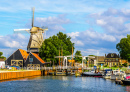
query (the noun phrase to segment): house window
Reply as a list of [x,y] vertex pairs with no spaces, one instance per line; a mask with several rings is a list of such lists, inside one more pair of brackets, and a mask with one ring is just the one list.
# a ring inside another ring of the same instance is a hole
[[118,59],[115,60],[118,61]]
[[118,63],[117,64],[118,66]]
[[111,62],[111,59],[110,60]]
[[112,64],[115,65],[115,63]]
[[33,62],[33,58],[31,58],[30,57],[29,62]]
[[111,57],[114,57],[114,54],[112,52]]

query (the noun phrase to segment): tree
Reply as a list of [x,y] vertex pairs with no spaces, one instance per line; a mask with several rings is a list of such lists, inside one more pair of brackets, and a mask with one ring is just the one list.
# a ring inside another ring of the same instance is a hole
[[42,59],[48,62],[53,61],[55,61],[55,63],[59,60],[55,58],[55,56],[59,56],[59,49],[61,54],[61,50],[63,52],[63,56],[67,55],[71,55],[72,53],[72,46],[75,44],[71,42],[71,37],[69,37],[65,34],[64,34],[61,32],[60,31],[57,35],[53,35],[53,36],[48,38],[47,40],[46,38],[42,45],[40,49],[40,50],[39,54]]
[[0,58],[3,54],[3,52],[0,52]]
[[123,66],[127,67],[128,66],[127,63],[122,64]]
[[122,38],[118,44],[117,43],[116,48],[119,52],[122,59],[126,59],[130,61],[130,57],[129,59],[130,53],[130,35],[127,35],[127,38]]
[[3,55],[3,52],[0,52],[0,58],[5,59],[7,58],[1,55]]
[[77,62],[81,63],[82,61],[82,57],[78,57],[78,56],[82,56],[81,51],[77,50],[75,54],[75,58],[74,58],[76,62]]
[[96,56],[94,55],[88,55],[91,56]]

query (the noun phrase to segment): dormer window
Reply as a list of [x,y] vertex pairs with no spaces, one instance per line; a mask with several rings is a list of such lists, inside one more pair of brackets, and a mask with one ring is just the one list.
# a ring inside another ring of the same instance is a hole
[[114,54],[112,52],[111,57],[114,57]]

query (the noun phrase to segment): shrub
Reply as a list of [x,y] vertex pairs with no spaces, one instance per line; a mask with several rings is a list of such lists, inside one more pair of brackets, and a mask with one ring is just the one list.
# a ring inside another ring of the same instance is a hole
[[112,66],[115,67],[117,67],[117,65]]
[[104,65],[104,67],[108,67],[108,65]]
[[126,67],[127,67],[127,63],[123,63],[125,64],[121,64]]

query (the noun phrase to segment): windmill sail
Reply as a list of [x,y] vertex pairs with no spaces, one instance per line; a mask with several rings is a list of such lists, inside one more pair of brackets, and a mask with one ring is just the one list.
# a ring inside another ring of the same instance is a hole
[[48,30],[48,28],[44,28],[36,27],[34,25],[34,8],[31,10],[33,11],[32,18],[32,28],[30,29],[14,29],[14,32],[27,31],[29,34],[30,32],[30,37],[27,48],[27,52],[31,52],[38,53],[39,52],[39,48],[40,48],[43,42],[43,37],[42,33],[45,33],[43,32]]
[[34,25],[34,12],[35,8],[33,6],[32,11],[33,11],[32,22],[32,28]]

